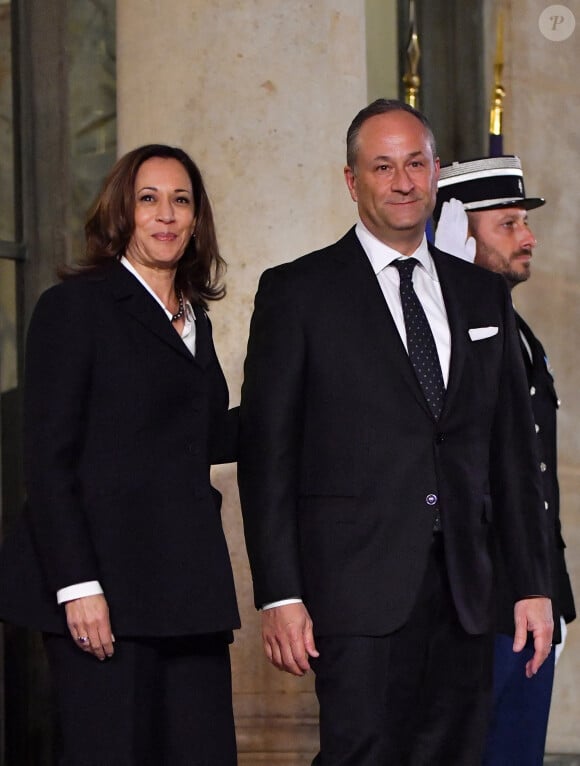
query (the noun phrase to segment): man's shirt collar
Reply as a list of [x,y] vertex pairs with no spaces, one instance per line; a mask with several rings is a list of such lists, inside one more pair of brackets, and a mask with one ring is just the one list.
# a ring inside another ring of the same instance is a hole
[[[356,225],[355,232],[370,262],[376,276],[385,268],[395,260],[404,257],[401,253],[380,241],[367,229],[360,219]],[[416,258],[431,278],[438,282],[437,273],[431,256],[429,252],[426,236],[425,234],[416,252],[412,253],[412,257]]]

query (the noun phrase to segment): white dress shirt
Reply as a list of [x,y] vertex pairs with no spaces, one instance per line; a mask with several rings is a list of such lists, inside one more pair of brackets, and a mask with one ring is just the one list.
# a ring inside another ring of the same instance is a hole
[[[413,287],[423,307],[435,340],[445,386],[448,382],[451,350],[451,340],[448,320],[440,284],[433,260],[429,252],[425,235],[418,248],[412,255],[420,264],[413,270]],[[376,276],[397,329],[406,348],[407,346],[405,325],[399,290],[400,279],[398,270],[390,265],[394,260],[405,258],[399,252],[379,241],[359,220],[355,230],[357,236],[370,262]]]
[[[426,315],[435,340],[445,386],[448,382],[451,351],[451,339],[447,315],[440,284],[433,260],[429,252],[425,235],[418,248],[412,255],[420,264],[413,270],[413,286]],[[370,262],[403,343],[407,349],[406,331],[399,289],[400,278],[398,270],[390,265],[395,260],[405,258],[402,254],[381,242],[359,220],[354,231]],[[294,603],[301,603],[301,598],[289,598],[263,605],[263,610]]]
[[[104,594],[99,581],[87,581],[65,587],[57,591],[57,603],[61,604],[79,598],[93,595]],[[196,348],[196,336],[195,315],[190,302],[185,301],[184,327],[181,334],[182,340],[193,356],[195,356]],[[173,315],[124,255],[119,261],[144,287],[159,304],[162,307],[170,322]]]

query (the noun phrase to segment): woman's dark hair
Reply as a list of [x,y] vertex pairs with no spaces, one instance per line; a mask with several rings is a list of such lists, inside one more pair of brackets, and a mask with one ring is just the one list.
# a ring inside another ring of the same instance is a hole
[[207,300],[217,300],[225,296],[225,289],[221,281],[226,265],[219,252],[211,207],[199,168],[181,148],[158,144],[150,144],[132,150],[118,160],[105,180],[100,193],[90,209],[85,226],[86,244],[86,254],[76,265],[63,268],[59,274],[64,277],[92,270],[108,261],[122,256],[134,232],[135,193],[134,189],[136,176],[142,164],[152,158],[174,159],[181,163],[191,180],[196,221],[195,230],[177,266],[175,284],[191,302],[207,308]]

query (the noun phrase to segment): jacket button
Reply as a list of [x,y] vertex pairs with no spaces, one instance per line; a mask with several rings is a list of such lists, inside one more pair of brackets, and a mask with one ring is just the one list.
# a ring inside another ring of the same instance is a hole
[[547,466],[546,463],[542,462],[540,464],[540,470],[541,472],[545,472],[547,470]]
[[544,501],[545,510],[548,510],[549,509],[549,505],[548,501]]
[[533,396],[536,394],[536,390],[535,386],[531,386],[530,389],[530,395]]
[[432,506],[436,504],[438,499],[436,494],[430,493],[425,498],[427,505]]
[[535,427],[535,432],[538,433],[540,432],[540,427],[536,422]]

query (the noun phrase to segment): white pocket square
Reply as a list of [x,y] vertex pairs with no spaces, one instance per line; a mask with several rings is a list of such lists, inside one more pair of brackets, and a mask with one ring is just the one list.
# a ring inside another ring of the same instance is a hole
[[498,326],[488,326],[484,327],[472,328],[468,330],[469,335],[472,341],[482,340],[493,336],[498,333]]

